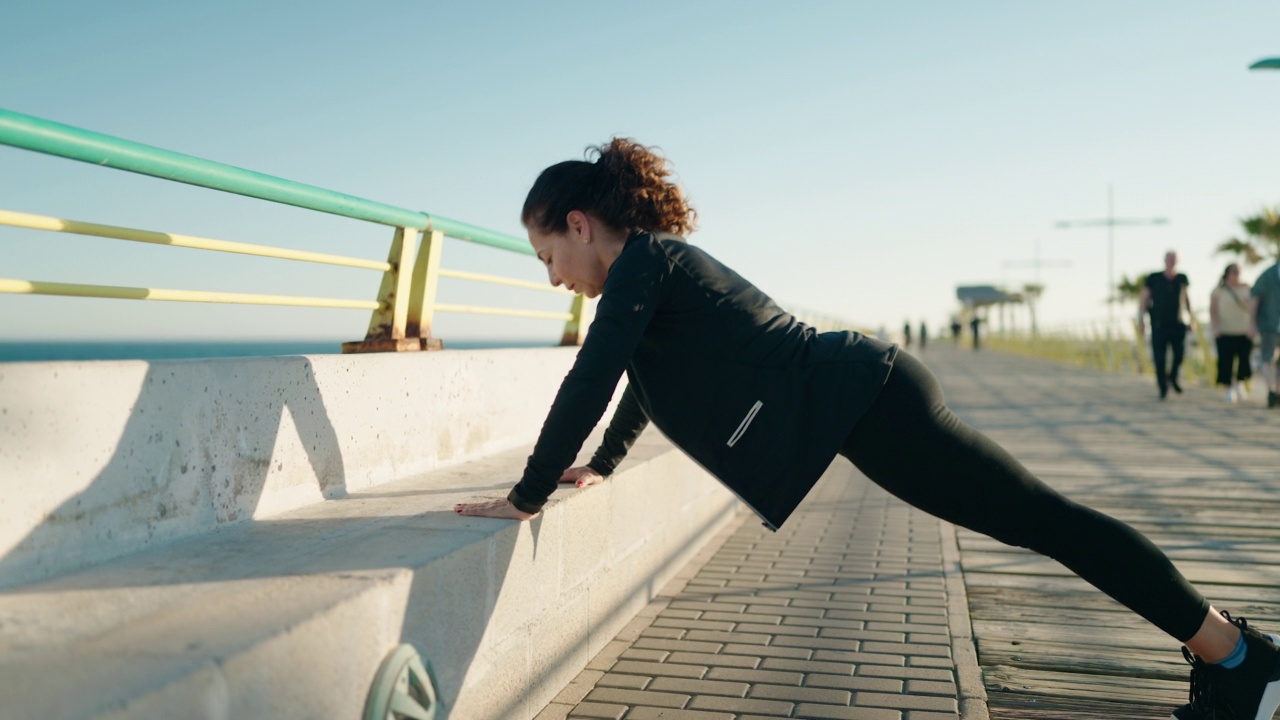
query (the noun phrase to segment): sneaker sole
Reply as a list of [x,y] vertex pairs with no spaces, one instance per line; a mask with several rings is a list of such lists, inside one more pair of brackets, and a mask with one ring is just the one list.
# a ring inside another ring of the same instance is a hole
[[[1272,720],[1275,713],[1280,706],[1280,666],[1278,666],[1262,695],[1257,713],[1254,720]],[[1276,645],[1280,647],[1280,635],[1271,634],[1266,636]]]

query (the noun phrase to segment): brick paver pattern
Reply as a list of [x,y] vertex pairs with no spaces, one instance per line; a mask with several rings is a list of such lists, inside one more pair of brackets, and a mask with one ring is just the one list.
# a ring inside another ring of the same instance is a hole
[[954,720],[959,717],[955,668],[951,656],[939,521],[892,498],[846,465],[829,473],[779,532],[773,534],[751,518],[746,519],[691,578],[663,593],[586,668],[536,719],[585,718],[616,720],[762,720],[769,717],[857,720]]

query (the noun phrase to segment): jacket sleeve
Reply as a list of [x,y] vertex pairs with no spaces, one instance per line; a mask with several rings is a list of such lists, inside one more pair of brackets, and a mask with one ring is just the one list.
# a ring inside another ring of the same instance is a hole
[[521,479],[508,495],[508,499],[516,508],[529,513],[538,513],[556,487],[560,476],[573,462],[585,439],[601,418],[627,365],[656,310],[668,272],[666,260],[657,244],[639,238],[629,242],[609,271],[593,322],[575,362],[559,389]]
[[649,423],[649,419],[644,413],[637,400],[632,386],[628,385],[625,389],[602,441],[587,466],[602,476],[610,476],[626,456],[630,448]]

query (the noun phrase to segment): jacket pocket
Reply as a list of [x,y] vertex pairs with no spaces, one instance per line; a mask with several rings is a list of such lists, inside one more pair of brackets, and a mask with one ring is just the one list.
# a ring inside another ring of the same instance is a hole
[[758,399],[743,418],[737,428],[727,441],[727,447],[734,447],[749,427],[759,411],[763,406],[763,402]]

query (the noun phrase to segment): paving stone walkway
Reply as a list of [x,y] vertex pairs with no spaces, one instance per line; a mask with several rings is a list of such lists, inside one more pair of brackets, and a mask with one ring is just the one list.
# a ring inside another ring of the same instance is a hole
[[[779,533],[769,533],[748,513],[709,547],[536,718],[606,718],[612,720],[762,720],[772,718],[883,720],[1157,720],[1185,700],[1187,669],[1174,642],[1052,561],[936,520],[893,499],[839,461]],[[1072,497],[1132,524],[1159,545],[1210,600],[1270,632],[1280,627],[1280,410],[1266,410],[1260,388],[1244,406],[1228,406],[1215,389],[1193,387],[1160,403],[1152,379],[1112,374],[987,352],[975,353],[937,346],[924,357],[941,381],[953,410],[1008,449],[1042,479]]]
[[959,691],[948,612],[947,542],[955,542],[940,522],[889,497],[846,464],[831,471],[779,533],[769,532],[749,513],[714,542],[538,716],[538,720],[601,718],[612,720],[762,720],[766,718],[824,718],[858,720],[953,720],[959,716]]

